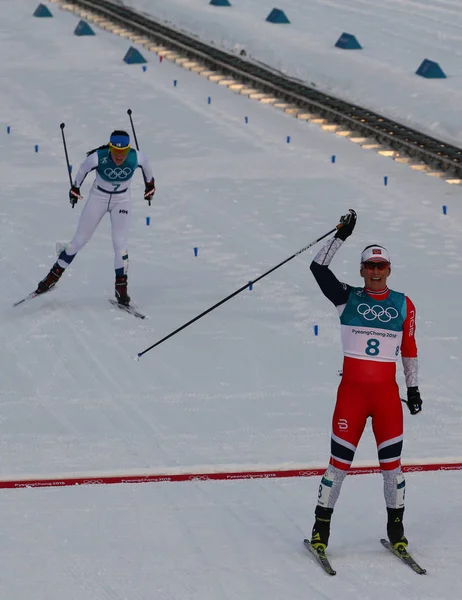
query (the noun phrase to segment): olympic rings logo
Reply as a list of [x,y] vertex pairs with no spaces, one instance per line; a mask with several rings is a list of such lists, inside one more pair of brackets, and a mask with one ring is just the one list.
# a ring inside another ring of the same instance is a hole
[[382,322],[386,323],[398,317],[399,314],[396,308],[392,307],[383,308],[383,307],[379,305],[370,306],[367,304],[363,303],[357,306],[358,313],[367,320],[370,321],[377,319]]
[[104,174],[110,179],[112,180],[117,179],[125,179],[131,175],[132,173],[132,169],[128,167],[123,168],[123,170],[120,166],[115,168],[107,168],[104,170]]

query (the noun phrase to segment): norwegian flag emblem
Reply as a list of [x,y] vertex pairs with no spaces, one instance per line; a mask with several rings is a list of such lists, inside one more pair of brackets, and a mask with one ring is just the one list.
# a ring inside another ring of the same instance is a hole
[[382,253],[381,249],[376,248],[372,250],[372,254],[377,254],[381,255]]

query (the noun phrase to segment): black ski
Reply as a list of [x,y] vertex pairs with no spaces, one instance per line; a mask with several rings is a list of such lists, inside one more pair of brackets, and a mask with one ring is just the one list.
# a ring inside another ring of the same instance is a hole
[[145,319],[146,317],[147,316],[140,312],[132,306],[130,305],[126,306],[118,303],[115,299],[109,299],[109,302],[114,306],[116,306],[122,310],[136,317],[141,319]]
[[305,538],[304,543],[305,546],[316,559],[326,574],[333,576],[336,575],[336,571],[332,567],[325,553],[325,550],[321,548],[316,549],[311,545],[310,540],[306,539]]
[[386,548],[393,554],[417,573],[420,574],[426,574],[426,569],[422,568],[413,558],[409,553],[405,547],[401,547],[396,549],[391,545],[389,541],[385,539],[380,539],[382,545]]

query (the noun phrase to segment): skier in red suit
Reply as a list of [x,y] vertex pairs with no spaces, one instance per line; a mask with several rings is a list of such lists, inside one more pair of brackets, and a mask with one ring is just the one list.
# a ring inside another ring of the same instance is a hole
[[403,413],[396,377],[396,362],[401,354],[407,389],[407,405],[412,415],[419,413],[423,407],[418,385],[418,368],[415,332],[416,313],[414,304],[406,295],[387,288],[387,280],[391,272],[391,262],[387,248],[374,244],[366,247],[361,254],[360,273],[364,280],[364,287],[353,287],[338,280],[328,267],[334,255],[353,231],[356,223],[356,212],[351,211],[341,219],[341,223],[334,237],[330,239],[318,253],[311,264],[311,269],[323,293],[336,307],[340,318],[342,343],[344,355],[343,371],[332,421],[331,456],[329,465],[320,483],[311,544],[318,551],[324,552],[329,540],[331,517],[344,479],[353,461],[356,450],[368,418],[371,417],[384,483],[384,493],[388,516],[387,533],[391,544],[396,548],[407,546],[403,523],[405,483],[401,468],[401,455],[403,440]]

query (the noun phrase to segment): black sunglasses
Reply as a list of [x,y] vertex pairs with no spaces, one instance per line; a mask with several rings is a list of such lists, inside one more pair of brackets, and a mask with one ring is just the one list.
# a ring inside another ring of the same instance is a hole
[[374,261],[366,261],[362,263],[362,264],[366,270],[374,270],[376,267],[379,271],[383,271],[391,265],[387,262],[379,261],[378,262]]

